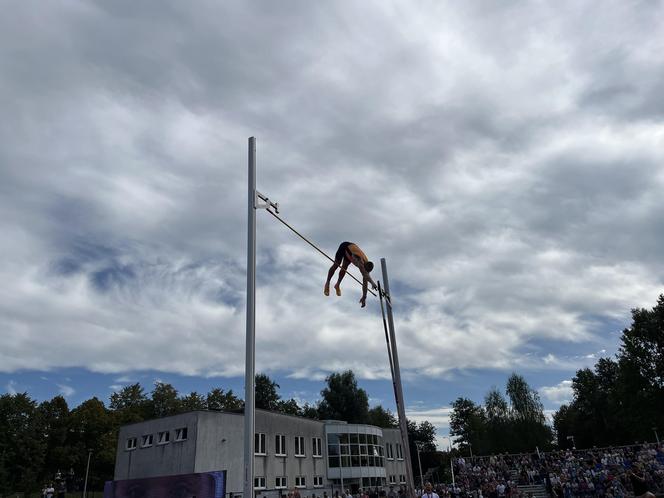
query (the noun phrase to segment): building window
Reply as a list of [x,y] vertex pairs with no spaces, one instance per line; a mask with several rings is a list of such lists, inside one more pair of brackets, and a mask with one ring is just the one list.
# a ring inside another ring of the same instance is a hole
[[266,487],[266,478],[263,476],[256,476],[258,477],[254,477],[254,489],[265,489]]
[[143,435],[141,439],[141,447],[144,448],[149,447],[153,445],[153,436],[154,435],[151,434],[147,435]]
[[306,456],[305,454],[305,450],[304,443],[305,439],[304,436],[295,436],[295,453],[294,453],[296,457],[302,457]]
[[306,486],[306,481],[305,476],[296,476],[295,479],[295,487],[298,488],[305,488]]
[[400,484],[406,484],[406,477],[407,476],[403,475],[398,476],[400,477]]
[[389,460],[393,460],[394,458],[393,447],[392,443],[386,443],[386,458]]
[[314,476],[313,480],[314,486],[315,487],[323,487],[323,477],[321,476]]
[[286,456],[286,437],[285,435],[277,434],[275,438],[275,455],[278,456]]
[[266,437],[265,433],[255,433],[255,455],[266,455]]
[[126,448],[127,450],[131,450],[136,449],[137,445],[137,438],[133,437],[132,438],[128,438],[126,442]]
[[402,447],[400,443],[396,443],[396,454],[397,460],[403,460],[403,452]]
[[187,438],[187,432],[188,432],[186,427],[182,428],[179,428],[175,430],[175,441],[185,441]]
[[286,489],[287,487],[287,477],[285,476],[275,477],[275,489]]
[[158,444],[167,444],[170,440],[170,432],[168,431],[161,431],[163,432],[158,432]]
[[315,457],[322,457],[322,439],[317,437],[313,437],[312,440],[312,455]]
[[396,484],[396,475],[389,475],[389,484],[394,485],[392,484]]

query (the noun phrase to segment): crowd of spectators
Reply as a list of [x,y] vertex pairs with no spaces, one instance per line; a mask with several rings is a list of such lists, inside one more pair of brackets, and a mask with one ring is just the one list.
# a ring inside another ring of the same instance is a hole
[[501,455],[471,458],[458,458],[455,462],[455,485],[437,485],[436,490],[441,498],[528,498],[529,489],[524,486],[542,485],[551,498],[624,498],[634,496],[664,495],[664,446],[646,445],[582,450],[571,450],[519,455]]

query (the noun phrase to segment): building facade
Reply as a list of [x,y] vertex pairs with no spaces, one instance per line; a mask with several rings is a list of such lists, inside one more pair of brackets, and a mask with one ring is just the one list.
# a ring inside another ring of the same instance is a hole
[[[254,448],[254,485],[257,496],[278,498],[287,493],[288,489],[297,488],[302,496],[334,496],[334,492],[343,489],[357,490],[361,488],[405,485],[406,468],[399,430],[335,421],[319,421],[256,409]],[[207,411],[195,411],[127,425],[120,428],[115,467],[115,480],[132,479],[227,470],[226,495],[233,497],[242,495],[242,474],[244,466],[244,422],[242,413]]]

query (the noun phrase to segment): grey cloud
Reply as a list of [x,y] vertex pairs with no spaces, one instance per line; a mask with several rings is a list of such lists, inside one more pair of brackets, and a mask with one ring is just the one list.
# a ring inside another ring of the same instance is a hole
[[[589,33],[584,24],[596,5],[566,1],[555,7],[511,2],[498,8],[471,2],[455,10],[433,1],[414,9],[407,3],[293,3],[291,8],[263,3],[64,3],[18,4],[1,20],[0,101],[11,119],[0,122],[0,227],[5,235],[0,275],[10,285],[2,291],[1,322],[11,342],[1,358],[4,370],[81,365],[95,370],[121,372],[146,364],[155,369],[205,375],[239,375],[242,371],[246,188],[246,138],[258,135],[258,188],[282,203],[283,216],[332,254],[341,240],[357,241],[375,262],[386,256],[399,308],[398,324],[405,370],[441,376],[456,368],[544,368],[524,355],[528,342],[543,338],[574,343],[596,340],[595,315],[625,319],[630,308],[653,299],[662,283],[658,249],[664,239],[660,110],[653,98],[661,80],[657,5],[608,2],[594,19]],[[357,287],[347,280],[342,299],[323,298],[321,290],[328,263],[264,213],[259,213],[259,357],[265,371],[284,370],[296,377],[316,376],[350,366],[367,378],[388,377],[376,304],[359,312]],[[63,338],[46,353],[38,345],[53,335]]]

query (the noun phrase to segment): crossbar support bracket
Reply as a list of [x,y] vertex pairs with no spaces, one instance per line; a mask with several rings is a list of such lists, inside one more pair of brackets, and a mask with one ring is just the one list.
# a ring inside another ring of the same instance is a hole
[[[279,211],[279,204],[270,200],[267,196],[263,194],[256,190],[255,209],[267,209],[272,208],[278,215]],[[264,202],[262,203],[259,202],[259,199]]]

